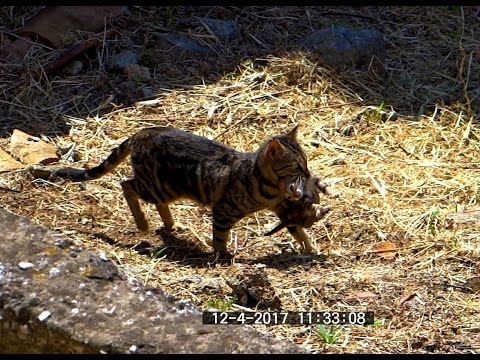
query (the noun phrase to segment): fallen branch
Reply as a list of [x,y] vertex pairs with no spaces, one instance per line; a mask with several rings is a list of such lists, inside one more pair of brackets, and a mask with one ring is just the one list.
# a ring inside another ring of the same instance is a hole
[[108,30],[102,38],[97,38],[89,39],[80,43],[69,49],[59,54],[55,59],[48,63],[44,66],[44,70],[47,75],[53,74],[77,56],[91,48],[95,47],[101,44],[104,39],[110,38],[117,32],[114,30]]

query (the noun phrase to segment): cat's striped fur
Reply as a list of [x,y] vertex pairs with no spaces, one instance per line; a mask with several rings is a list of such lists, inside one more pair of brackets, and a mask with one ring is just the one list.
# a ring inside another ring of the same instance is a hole
[[130,154],[134,177],[121,183],[125,198],[140,230],[148,231],[148,224],[138,199],[155,204],[167,230],[175,226],[168,205],[178,199],[187,198],[212,208],[213,222],[213,247],[216,253],[227,256],[226,247],[230,231],[234,224],[247,215],[260,210],[274,207],[286,198],[293,200],[301,198],[305,181],[310,177],[306,155],[296,139],[297,126],[286,134],[274,136],[261,144],[256,152],[239,152],[218,142],[171,127],[155,127],[141,130],[119,145],[101,164],[88,170],[66,168],[55,170],[54,175],[76,181],[97,179],[110,172]]
[[306,180],[303,197],[297,200],[291,200],[285,199],[276,206],[270,209],[280,218],[280,223],[271,230],[264,234],[270,236],[286,227],[300,246],[303,251],[310,253],[314,250],[308,237],[303,228],[309,228],[316,222],[320,220],[331,210],[330,207],[323,207],[319,204],[320,200],[319,192],[336,198],[340,195],[333,191],[329,185],[316,176],[312,176]]

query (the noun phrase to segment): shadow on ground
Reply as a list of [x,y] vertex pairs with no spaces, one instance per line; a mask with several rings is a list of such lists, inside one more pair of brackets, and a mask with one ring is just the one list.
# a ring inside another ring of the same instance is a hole
[[[376,28],[383,32],[386,46],[385,75],[369,71],[334,71],[315,66],[312,71],[320,74],[343,90],[345,104],[356,103],[365,106],[391,105],[399,114],[413,116],[431,113],[437,105],[445,105],[459,102],[467,105],[470,115],[479,113],[479,58],[475,55],[476,21],[475,7],[417,7],[348,7],[344,8],[312,7],[149,7],[131,6],[129,18],[116,26],[119,36],[79,56],[83,69],[76,75],[61,74],[54,77],[46,77],[42,71],[41,62],[55,54],[39,46],[33,49],[22,63],[2,64],[3,90],[4,99],[0,103],[1,128],[0,136],[7,136],[16,128],[34,135],[58,136],[68,134],[72,123],[88,124],[87,118],[100,118],[119,108],[131,106],[139,101],[157,98],[172,89],[212,84],[242,70],[239,66],[248,62],[252,71],[262,72],[272,59],[298,57],[300,61],[317,63],[316,55],[306,51],[299,55],[301,41],[311,32],[333,25],[349,26],[355,28]],[[108,68],[109,57],[129,48],[139,55],[139,64],[149,69],[151,80],[138,82]],[[203,55],[166,50],[160,46],[162,37],[166,33],[181,34],[193,38],[208,51]],[[207,27],[198,21],[198,17],[233,20],[239,28],[239,37],[226,43],[218,40]],[[11,32],[38,7],[12,7],[9,12],[5,7],[1,16],[5,27]]]
[[[117,246],[124,249],[133,249],[138,253],[151,259],[163,258],[164,260],[190,267],[201,268],[208,268],[215,264],[215,259],[212,249],[192,239],[191,233],[180,234],[160,228],[156,232],[163,244],[159,246],[144,240],[139,242],[126,243],[120,242],[105,233],[95,233],[94,236],[99,239],[112,246]],[[325,262],[327,256],[323,254],[314,255],[312,254],[303,254],[293,251],[285,251],[280,254],[274,253],[258,257],[236,258],[234,263],[242,263],[252,265],[260,263],[279,270],[283,270],[293,266],[299,266],[308,267],[320,265]],[[219,260],[219,264],[231,265],[232,260]]]

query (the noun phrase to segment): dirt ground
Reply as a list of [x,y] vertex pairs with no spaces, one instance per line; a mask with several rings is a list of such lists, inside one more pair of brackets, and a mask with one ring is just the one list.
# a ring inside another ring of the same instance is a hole
[[[263,211],[241,221],[233,230],[229,248],[236,252],[235,263],[263,264],[285,311],[374,311],[376,323],[369,326],[335,326],[337,338],[328,344],[315,326],[257,326],[275,336],[291,340],[312,353],[480,353],[480,293],[464,284],[480,274],[479,186],[480,28],[479,7],[129,7],[131,14],[116,28],[122,35],[105,41],[94,51],[78,58],[85,66],[79,74],[45,77],[39,64],[52,56],[52,51],[35,45],[22,62],[1,63],[0,147],[8,152],[10,134],[15,127],[37,136],[60,149],[76,143],[74,163],[63,157],[56,166],[90,167],[100,162],[123,140],[143,127],[169,125],[216,139],[241,151],[252,151],[268,137],[300,124],[300,139],[308,157],[310,170],[330,182],[342,195],[339,199],[322,198],[322,203],[334,209],[308,232],[320,256],[310,257],[299,254],[296,243],[285,230],[270,237],[262,236],[278,222],[273,215]],[[138,233],[118,183],[130,175],[127,161],[112,174],[86,184],[35,179],[25,169],[0,173],[0,206],[60,232],[85,245],[105,252],[130,276],[196,304],[201,308],[228,306],[233,291],[225,283],[230,267],[209,262],[211,228],[210,211],[187,201],[172,205],[172,214],[185,228],[172,234],[166,232],[154,208],[146,205],[152,231],[147,234]],[[386,49],[386,77],[373,71],[341,71],[320,67],[313,54],[300,51],[296,46],[308,33],[334,24],[362,28],[375,27],[383,31]],[[171,31],[183,33],[214,49],[215,55],[207,59],[191,57],[180,61],[157,48],[158,34]],[[107,70],[108,57],[128,47],[140,55],[140,64],[149,68],[152,80],[144,83],[129,82],[124,74]],[[223,46],[202,26],[185,23],[194,15],[237,21],[241,38]],[[2,32],[6,34],[19,27],[38,7],[1,7]],[[143,99],[138,88],[154,88],[153,96]],[[87,35],[79,33],[70,37],[71,44]],[[381,253],[386,246],[393,247],[393,253]],[[242,309],[232,304],[230,311]]]

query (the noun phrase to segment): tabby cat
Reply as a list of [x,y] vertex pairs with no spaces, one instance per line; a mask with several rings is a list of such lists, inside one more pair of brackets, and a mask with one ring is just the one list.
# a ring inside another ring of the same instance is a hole
[[119,145],[101,164],[88,170],[69,168],[62,168],[53,172],[54,176],[79,181],[98,179],[113,170],[130,154],[133,177],[121,183],[125,199],[132,213],[139,231],[148,231],[148,223],[138,199],[154,204],[164,223],[165,228],[169,230],[174,229],[174,221],[168,205],[178,199],[187,198],[212,209],[213,227],[213,250],[222,257],[231,257],[227,250],[227,242],[231,228],[241,219],[250,214],[260,210],[274,207],[284,199],[297,200],[303,196],[304,183],[310,177],[306,156],[296,138],[298,125],[287,133],[274,136],[262,143],[256,152],[239,152],[218,142],[171,127],[154,127],[141,130]]
[[316,222],[320,220],[331,210],[330,207],[323,207],[319,205],[320,200],[319,191],[326,195],[334,197],[339,197],[338,193],[334,192],[328,184],[322,181],[317,176],[312,176],[306,180],[304,188],[304,194],[301,199],[293,200],[286,199],[271,209],[280,219],[280,223],[271,230],[264,234],[270,236],[286,227],[300,246],[303,251],[310,253],[314,250],[308,237],[303,228],[309,228]]

